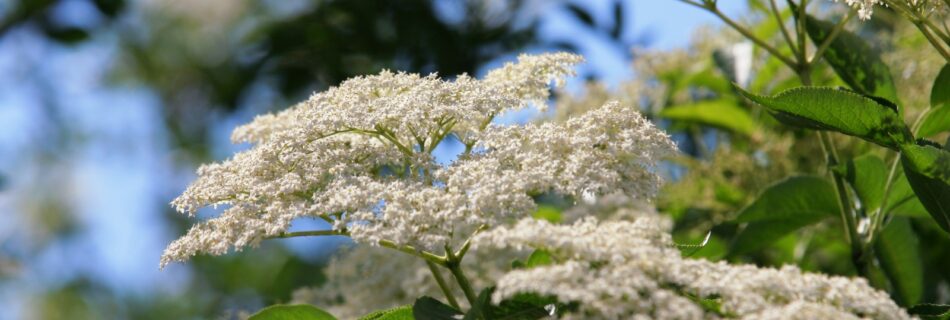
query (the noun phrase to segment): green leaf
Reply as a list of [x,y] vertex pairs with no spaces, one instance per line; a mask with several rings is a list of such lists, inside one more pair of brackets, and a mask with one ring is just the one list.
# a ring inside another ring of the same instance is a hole
[[[916,134],[920,137],[929,137],[945,131],[950,131],[950,102],[944,102],[946,103],[932,107],[933,109],[928,113],[925,116],[917,130]],[[950,89],[945,90],[950,92]]]
[[924,319],[945,319],[950,318],[950,305],[925,303],[916,305],[909,309],[908,308],[908,312],[913,315],[918,316]]
[[913,171],[935,180],[941,181],[946,184],[950,184],[950,151],[945,150],[935,143],[929,142],[923,142],[916,145],[906,145],[901,148],[902,154],[902,158]]
[[337,319],[327,312],[313,306],[305,304],[298,304],[294,305],[272,305],[261,310],[248,318],[250,320],[335,320]]
[[910,185],[917,197],[931,216],[943,230],[950,232],[950,181],[950,152],[926,144],[921,145],[907,145],[902,149],[901,160],[904,172]]
[[736,86],[736,90],[742,95],[770,110],[777,119],[787,124],[815,129],[831,130],[858,137],[888,148],[897,149],[900,145],[913,143],[913,137],[897,112],[895,106],[852,92],[825,87],[800,87],[784,91],[774,96],[761,96],[747,92]]
[[557,207],[549,205],[539,205],[537,209],[532,216],[536,219],[548,221],[552,223],[560,223],[562,220],[562,215],[561,210]]
[[770,186],[750,205],[742,210],[737,218],[737,222],[747,222],[792,219],[802,217],[809,217],[822,218],[829,215],[838,215],[839,207],[835,196],[836,192],[831,184],[825,178],[814,176],[793,176],[782,180]]
[[711,126],[727,130],[747,136],[751,135],[754,131],[755,125],[754,121],[746,110],[738,106],[735,100],[724,98],[665,108],[659,115],[662,117],[672,120],[697,123]]
[[527,295],[519,295],[503,301],[496,306],[491,304],[491,296],[494,291],[494,287],[484,289],[479,295],[475,304],[463,318],[465,320],[487,319],[500,320],[516,320],[541,319],[550,316],[549,312],[544,309],[545,301],[532,298],[526,299]]
[[529,269],[534,267],[548,265],[552,264],[553,260],[551,255],[548,251],[540,249],[536,249],[528,258],[525,264],[525,268]]
[[902,169],[897,171],[895,179],[892,183],[891,190],[887,200],[887,212],[898,216],[902,216],[922,218],[930,217],[930,215],[918,198],[911,187],[909,182]]
[[[838,75],[850,88],[859,93],[866,95],[881,97],[894,102],[899,102],[897,91],[888,67],[882,60],[879,53],[870,47],[867,42],[859,36],[847,30],[842,29],[832,41],[822,56],[832,67]],[[833,23],[825,21],[806,15],[805,26],[809,36],[817,46],[824,42],[831,33],[834,27]]]
[[433,298],[426,296],[424,296],[417,299],[413,305],[412,312],[414,319],[427,320],[456,320],[463,314],[454,308],[443,303]]
[[930,102],[931,110],[921,122],[920,126],[917,130],[918,137],[928,137],[938,133],[950,130],[950,63],[947,63],[940,71],[932,87]]
[[876,156],[871,154],[867,154],[853,159],[845,164],[835,168],[849,183],[856,192],[865,212],[872,212],[880,208],[884,194],[884,188],[887,178],[887,167],[883,160]]
[[730,251],[730,255],[735,255],[755,251],[772,243],[786,235],[801,228],[818,222],[827,217],[837,215],[840,211],[833,186],[824,178],[813,176],[794,176],[778,182],[769,187],[750,205],[741,211],[736,222],[750,222],[738,235]]
[[359,318],[359,320],[414,320],[413,313],[413,305],[405,305],[385,310],[376,311]]
[[920,245],[916,234],[908,218],[902,217],[895,217],[882,231],[878,240],[875,244],[876,255],[883,270],[889,279],[894,290],[894,294],[899,302],[906,307],[919,303],[923,294],[923,277],[924,271],[919,249]]
[[945,106],[950,105],[950,63],[943,66],[936,79],[932,87],[930,102],[931,107],[937,107],[941,105]]

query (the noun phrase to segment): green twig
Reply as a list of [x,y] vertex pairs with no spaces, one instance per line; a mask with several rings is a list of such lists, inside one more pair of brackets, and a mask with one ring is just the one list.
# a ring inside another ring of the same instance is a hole
[[461,268],[461,259],[453,254],[453,250],[446,245],[446,253],[447,257],[445,265],[452,273],[470,304],[473,306],[477,303],[477,296],[471,284]]
[[454,295],[435,264],[427,260],[426,263],[434,277],[438,285],[443,292],[450,305],[455,308],[459,310],[461,309]]

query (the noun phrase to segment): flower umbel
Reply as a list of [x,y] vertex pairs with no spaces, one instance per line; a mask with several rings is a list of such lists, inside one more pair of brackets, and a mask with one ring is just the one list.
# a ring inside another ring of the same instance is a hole
[[[172,203],[182,213],[193,215],[202,207],[224,205],[228,208],[219,216],[193,226],[186,235],[169,245],[162,257],[161,266],[202,253],[219,254],[257,244],[263,239],[283,235],[297,217],[315,217],[329,222],[337,234],[348,235],[357,241],[377,246],[382,241],[419,250],[437,250],[458,245],[478,227],[528,215],[535,207],[532,195],[551,192],[574,198],[620,190],[646,200],[655,194],[659,178],[654,172],[656,159],[676,149],[671,140],[631,107],[610,103],[565,122],[502,127],[491,123],[495,116],[506,111],[532,106],[543,107],[552,81],[559,82],[572,73],[571,66],[581,61],[579,56],[561,53],[524,57],[487,74],[481,81],[462,74],[452,82],[429,76],[388,72],[350,79],[285,111],[260,117],[234,131],[233,140],[254,143],[253,147],[223,162],[200,167],[197,180]],[[438,164],[430,153],[450,136],[464,144],[466,152],[449,165]]]

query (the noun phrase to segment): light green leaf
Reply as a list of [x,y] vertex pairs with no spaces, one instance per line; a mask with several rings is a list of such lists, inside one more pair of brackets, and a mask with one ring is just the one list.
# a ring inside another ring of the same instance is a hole
[[923,277],[924,271],[919,249],[919,241],[908,218],[900,217],[895,217],[882,231],[878,240],[875,244],[876,254],[883,270],[889,279],[894,290],[894,294],[899,302],[905,306],[911,306],[919,303],[923,294]]
[[378,311],[371,313],[359,318],[359,320],[414,320],[412,311],[413,305],[405,305],[390,309]]
[[[832,67],[841,79],[852,89],[861,94],[880,97],[896,103],[900,101],[889,69],[880,57],[880,53],[870,47],[865,39],[847,30],[840,30],[839,34],[832,41],[822,56]],[[817,46],[824,42],[833,30],[835,24],[806,15],[806,29],[809,36]]]
[[540,249],[536,249],[528,258],[525,264],[525,268],[529,269],[534,267],[548,265],[552,264],[553,260],[552,256],[548,251]]
[[554,206],[546,205],[539,205],[537,209],[532,216],[536,219],[548,221],[552,223],[560,223],[562,219],[562,213],[560,209]]
[[815,129],[831,130],[858,137],[892,149],[897,149],[900,145],[913,143],[913,138],[909,130],[903,122],[893,105],[881,104],[886,102],[877,100],[852,92],[825,87],[800,87],[784,91],[774,96],[762,96],[753,94],[736,87],[740,94],[772,111],[776,118],[786,124]]
[[814,176],[793,176],[780,181],[770,186],[750,205],[742,210],[737,218],[737,222],[744,222],[780,220],[802,217],[813,217],[822,218],[826,216],[838,214],[839,208],[833,187],[825,178]]
[[724,129],[747,136],[751,135],[755,128],[755,124],[748,111],[738,106],[735,100],[729,99],[717,99],[666,108],[659,114],[662,117],[672,120],[698,123]]
[[867,154],[853,159],[847,163],[835,169],[845,178],[856,192],[865,212],[872,212],[880,208],[884,193],[884,188],[887,178],[887,167],[883,160],[876,156],[871,154]]
[[750,205],[741,211],[736,222],[750,222],[747,226],[741,231],[730,250],[730,255],[740,254],[755,251],[772,243],[790,233],[801,228],[818,222],[828,217],[837,215],[840,211],[833,186],[825,179],[813,176],[794,176],[781,181],[769,187]]
[[313,306],[305,304],[298,304],[294,305],[272,305],[261,310],[248,318],[250,320],[335,320],[337,319],[327,312]]

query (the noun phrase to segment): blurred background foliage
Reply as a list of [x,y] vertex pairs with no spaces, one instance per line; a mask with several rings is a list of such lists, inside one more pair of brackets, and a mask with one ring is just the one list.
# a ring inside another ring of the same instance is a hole
[[[158,155],[165,182],[158,183],[160,196],[143,205],[159,216],[148,221],[157,227],[171,223],[164,241],[183,232],[192,221],[173,212],[166,204],[178,192],[198,164],[226,157],[236,149],[226,146],[226,127],[248,120],[253,115],[282,108],[350,77],[387,69],[444,75],[477,74],[485,64],[498,63],[525,51],[578,50],[578,44],[568,40],[544,40],[538,35],[539,19],[546,11],[563,11],[580,26],[607,35],[602,41],[623,55],[636,42],[623,35],[624,6],[618,1],[610,3],[610,21],[596,21],[583,5],[553,1],[329,0],[325,1],[13,0],[0,4],[0,41],[15,73],[6,78],[32,90],[24,94],[37,109],[28,141],[5,145],[2,170],[4,225],[0,230],[0,304],[5,306],[0,318],[73,319],[154,319],[233,318],[272,303],[289,300],[294,288],[323,283],[321,267],[338,241],[315,244],[330,248],[294,251],[281,243],[266,243],[262,249],[219,257],[199,257],[187,265],[163,271],[178,284],[161,283],[158,289],[118,289],[108,270],[99,269],[87,241],[90,233],[102,232],[91,227],[80,198],[83,178],[111,184],[108,176],[83,177],[73,159],[82,157],[100,136],[76,119],[66,83],[68,77],[59,68],[81,69],[86,62],[79,58],[60,66],[50,66],[43,56],[90,49],[108,60],[87,81],[95,84],[77,90],[126,90],[147,92],[145,100],[159,107],[148,122],[157,123],[158,141],[107,141],[99,152],[108,154],[139,153],[137,144],[166,144],[170,153]],[[151,227],[120,225],[129,231],[104,241],[137,242],[135,229]],[[146,263],[156,265],[160,249],[129,258],[154,257]],[[116,114],[92,114],[87,117],[107,119],[123,111],[112,109]],[[5,98],[0,104],[18,103]]]
[[[121,290],[97,269],[90,247],[76,244],[90,229],[75,184],[63,181],[84,181],[69,159],[83,156],[96,135],[65,106],[75,101],[59,96],[61,74],[43,68],[43,56],[29,58],[30,54],[89,46],[103,47],[107,67],[96,80],[104,87],[148,91],[147,100],[158,108],[150,117],[170,153],[161,154],[159,196],[147,202],[166,241],[182,233],[191,222],[165,205],[191,178],[196,165],[226,157],[239,147],[228,147],[226,129],[264,112],[287,106],[350,77],[390,69],[453,76],[464,73],[473,74],[522,52],[565,50],[586,54],[589,60],[599,60],[594,52],[611,51],[633,65],[634,78],[611,83],[595,69],[583,69],[580,83],[558,93],[553,119],[614,99],[638,106],[673,135],[684,154],[669,161],[669,181],[656,205],[675,219],[675,241],[685,244],[699,243],[711,231],[711,241],[693,256],[774,266],[796,264],[807,270],[854,276],[840,222],[831,218],[813,226],[738,248],[744,226],[733,220],[763,189],[794,173],[824,174],[823,159],[814,133],[782,126],[761,109],[740,99],[729,84],[734,81],[759,94],[774,93],[801,84],[780,62],[728,30],[711,27],[699,30],[686,48],[648,51],[649,35],[631,33],[631,0],[601,1],[599,8],[582,1],[366,0],[287,1],[65,0],[14,0],[0,5],[0,51],[23,45],[0,65],[23,65],[3,83],[27,83],[37,119],[31,140],[0,147],[0,202],[5,226],[0,227],[0,300],[16,317],[44,319],[148,319],[233,318],[276,302],[288,301],[295,288],[318,285],[325,280],[320,270],[337,241],[299,246],[285,242],[266,242],[261,249],[218,257],[199,257],[184,265],[172,266],[158,288]],[[913,119],[927,104],[932,82],[942,61],[914,29],[882,8],[869,23],[848,25],[883,54],[899,88],[907,119]],[[950,238],[940,230],[918,204],[910,202],[899,211],[918,236],[904,249],[919,253],[922,301],[950,303]],[[762,1],[748,0],[741,20],[764,38],[778,41],[777,26]],[[833,134],[844,158],[883,152],[861,140]],[[583,34],[544,35],[542,18],[553,13]],[[99,154],[141,154],[135,138],[100,148]],[[844,86],[827,65],[819,64],[814,76],[816,85]],[[137,241],[135,229],[149,226],[121,226],[128,232],[106,241]],[[160,248],[143,255],[156,267]],[[83,60],[67,60],[68,68],[82,68]],[[106,98],[107,103],[120,105],[128,100]],[[109,118],[114,114],[91,114],[84,117]],[[4,105],[18,102],[0,98],[0,113]]]

